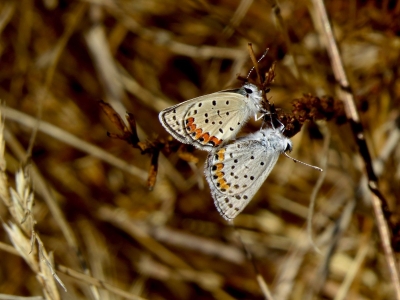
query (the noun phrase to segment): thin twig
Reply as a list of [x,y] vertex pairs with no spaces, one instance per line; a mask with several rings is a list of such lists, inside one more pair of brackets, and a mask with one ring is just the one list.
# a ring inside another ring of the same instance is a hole
[[331,136],[330,131],[326,126],[325,129],[323,151],[324,155],[322,157],[321,166],[325,171],[320,174],[318,179],[316,183],[310,196],[310,203],[308,211],[307,222],[307,234],[310,242],[312,246],[316,252],[321,253],[320,249],[318,247],[315,243],[313,238],[312,229],[312,224],[313,216],[315,208],[315,204],[317,195],[321,188],[327,174],[326,170],[328,165],[328,159],[329,147]]
[[257,59],[256,58],[253,50],[252,45],[251,43],[248,43],[248,51],[254,67],[256,71],[257,77],[260,84],[264,83],[261,77],[259,68]]

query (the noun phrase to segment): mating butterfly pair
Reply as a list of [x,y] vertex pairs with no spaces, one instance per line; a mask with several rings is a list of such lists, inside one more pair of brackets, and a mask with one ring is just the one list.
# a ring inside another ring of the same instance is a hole
[[181,142],[193,145],[199,149],[209,151],[205,166],[205,175],[210,187],[214,202],[220,214],[227,220],[232,220],[243,210],[261,186],[275,165],[280,154],[292,149],[292,142],[281,133],[283,129],[267,128],[238,139],[228,144],[230,140],[234,139],[239,131],[253,114],[264,113],[261,107],[262,93],[254,84],[246,83],[240,89],[223,91],[191,99],[161,111],[159,115],[160,122],[171,135]]

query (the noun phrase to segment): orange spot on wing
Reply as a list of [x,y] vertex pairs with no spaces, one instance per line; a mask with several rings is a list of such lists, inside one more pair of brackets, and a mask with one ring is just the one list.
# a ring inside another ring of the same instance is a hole
[[222,139],[218,139],[218,138],[214,136],[210,136],[208,132],[203,134],[203,130],[201,128],[197,128],[196,124],[194,123],[196,118],[190,117],[186,119],[186,130],[190,133],[194,133],[194,131],[196,135],[195,135],[194,139],[199,140],[197,139],[203,138],[202,143],[205,144],[209,143],[213,146],[215,147],[220,145],[223,141]]
[[190,134],[191,133],[195,131],[197,126],[196,125],[195,123],[194,125],[194,119],[195,118],[191,117],[186,120],[186,127]]
[[194,123],[194,119],[195,118],[191,117],[187,119],[186,122],[188,126],[192,125]]
[[217,152],[218,158],[219,161],[223,161],[224,159],[225,150],[224,148],[222,149]]
[[[224,165],[223,163],[217,163],[219,164],[215,164],[216,169],[214,174],[217,176],[216,180],[219,185],[219,188],[222,189],[227,190],[230,188],[230,184],[228,184],[224,178],[225,173],[221,171],[223,169]],[[225,151],[224,149],[222,152],[222,156]],[[221,152],[221,151],[222,150],[218,151]]]
[[[217,163],[219,164],[215,164],[216,170],[217,173],[219,172],[223,169],[224,165],[223,163]],[[216,173],[217,177],[219,175],[217,175]]]
[[210,135],[209,133],[205,133],[201,136],[203,139],[203,143],[205,144],[209,142],[210,140]]
[[199,128],[194,131],[196,134],[195,138],[196,140],[200,138],[202,136],[202,132],[203,132],[201,128]]
[[228,190],[230,187],[230,185],[225,182],[223,185],[222,183],[220,187],[222,188],[220,189]]
[[220,185],[220,188],[223,189],[227,190],[230,186],[223,177],[219,177],[218,180],[217,180]]
[[220,145],[222,142],[222,140],[217,138],[218,137],[213,136],[210,138],[210,142],[214,144],[216,146]]

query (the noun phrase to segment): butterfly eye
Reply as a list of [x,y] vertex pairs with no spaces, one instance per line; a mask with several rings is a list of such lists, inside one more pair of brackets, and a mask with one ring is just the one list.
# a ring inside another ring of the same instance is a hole
[[289,151],[290,153],[292,150],[292,146],[289,142],[286,146],[285,150],[283,151],[285,152]]
[[246,93],[248,94],[252,94],[254,92],[250,89],[246,88],[244,88]]

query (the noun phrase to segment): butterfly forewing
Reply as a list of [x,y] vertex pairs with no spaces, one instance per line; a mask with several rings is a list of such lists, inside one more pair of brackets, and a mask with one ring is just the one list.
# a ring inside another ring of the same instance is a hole
[[184,118],[185,124],[185,129],[186,133],[199,148],[206,147],[218,147],[222,145],[224,141],[228,141],[235,137],[240,129],[246,122],[250,116],[249,112],[246,109],[246,102],[243,100],[244,96],[239,94],[231,93],[218,93],[218,100],[210,97],[203,101],[197,103],[188,110]]
[[206,177],[210,185],[215,204],[219,212],[224,218],[229,220],[235,218],[244,208],[253,197],[267,177],[275,165],[280,153],[267,148],[260,141],[254,140],[242,140],[234,143],[213,152],[209,154],[206,167]]
[[159,117],[160,121],[170,134],[183,143],[191,144],[200,149],[210,151],[221,146],[226,142],[234,138],[239,131],[250,117],[258,112],[259,106],[261,99],[261,92],[253,85],[249,84],[240,89],[224,91],[218,92],[189,100],[166,109],[160,112]]
[[[228,141],[234,137],[248,118],[250,117],[242,113],[245,109],[246,104],[243,100],[244,96],[240,94],[231,92],[220,92],[189,100],[160,112],[160,120],[169,133],[181,142],[192,144],[201,149],[206,150],[210,150],[214,147],[222,145],[223,141]],[[221,105],[222,101],[226,105]]]

